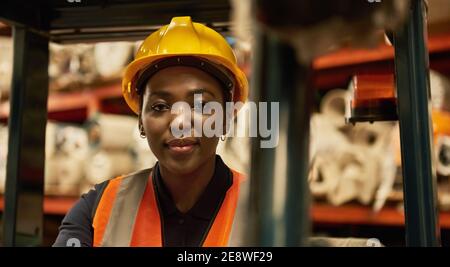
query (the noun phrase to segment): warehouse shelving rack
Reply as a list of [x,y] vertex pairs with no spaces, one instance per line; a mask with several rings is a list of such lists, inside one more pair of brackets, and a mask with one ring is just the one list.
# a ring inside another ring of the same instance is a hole
[[[152,1],[99,0],[95,1],[7,1],[0,3],[0,19],[13,26],[14,60],[11,100],[9,115],[9,148],[5,197],[3,238],[5,246],[39,245],[42,239],[45,126],[48,115],[47,105],[48,95],[48,41],[67,43],[109,40],[130,40],[141,39],[156,27],[169,21],[172,16],[190,14],[194,20],[220,26],[229,21],[229,1],[184,0]],[[274,220],[272,197],[277,149],[258,150],[253,145],[252,153],[251,206],[249,210],[252,226],[249,239],[252,244],[268,246],[274,245],[291,246],[305,245],[309,230],[309,199],[306,181],[308,164],[308,144],[311,92],[308,81],[311,70],[310,66],[301,66],[296,62],[293,49],[265,32],[258,32],[253,73],[253,101],[279,101],[283,120],[281,132],[286,138],[284,144],[287,148],[286,177],[286,197],[284,203],[282,220]],[[424,1],[413,0],[408,21],[394,36],[396,81],[398,90],[398,108],[401,134],[405,204],[406,241],[408,246],[436,246],[440,244],[436,205],[435,174],[432,166],[431,129],[429,109],[429,93],[428,54],[424,29]],[[281,233],[274,231],[280,226],[284,229]],[[283,92],[273,88],[284,88]],[[279,242],[279,235],[284,236]]]

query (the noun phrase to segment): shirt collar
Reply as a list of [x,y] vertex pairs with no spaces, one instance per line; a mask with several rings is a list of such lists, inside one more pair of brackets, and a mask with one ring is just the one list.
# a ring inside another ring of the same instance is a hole
[[[219,155],[216,155],[215,167],[213,176],[212,178],[196,203],[185,215],[191,215],[202,219],[209,220],[216,214],[223,200],[225,195],[232,183],[232,177],[230,169],[225,164]],[[159,202],[161,208],[164,216],[172,215],[176,213],[181,214],[178,210],[168,190],[163,181],[160,171],[159,163],[157,162],[154,169],[153,178],[155,182],[156,192]]]

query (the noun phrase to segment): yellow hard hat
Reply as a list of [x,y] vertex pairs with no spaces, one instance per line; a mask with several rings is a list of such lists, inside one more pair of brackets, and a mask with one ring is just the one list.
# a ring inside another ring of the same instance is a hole
[[231,48],[224,38],[218,33],[212,29],[202,24],[192,22],[190,17],[174,17],[169,25],[165,25],[158,30],[147,37],[139,48],[134,61],[129,64],[126,68],[122,82],[122,89],[125,100],[131,109],[137,114],[139,113],[139,83],[144,76],[149,77],[149,72],[153,73],[165,66],[171,65],[174,62],[180,65],[196,66],[206,71],[222,80],[230,77],[234,80],[226,85],[232,89],[231,95],[234,102],[240,101],[246,102],[248,93],[248,82],[244,73],[238,68],[236,58]]

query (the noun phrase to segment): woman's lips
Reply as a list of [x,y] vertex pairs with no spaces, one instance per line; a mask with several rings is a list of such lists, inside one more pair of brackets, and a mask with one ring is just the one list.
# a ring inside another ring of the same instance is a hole
[[188,154],[192,152],[199,143],[197,139],[195,138],[185,138],[181,139],[173,139],[167,142],[167,146],[170,152],[174,153],[175,154]]
[[194,148],[195,145],[186,145],[184,146],[169,146],[169,150],[174,152],[177,153],[187,153],[191,152]]

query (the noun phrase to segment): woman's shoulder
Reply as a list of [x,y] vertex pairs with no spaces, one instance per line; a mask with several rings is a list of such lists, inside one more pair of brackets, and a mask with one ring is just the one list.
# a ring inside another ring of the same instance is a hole
[[142,177],[143,178],[148,178],[153,168],[146,168],[148,169],[144,169],[136,171],[131,173],[120,175],[103,182],[103,183],[95,185],[97,186],[104,187],[112,183],[118,183],[122,181],[123,180],[134,178]]
[[136,177],[143,176],[147,177],[149,176],[153,169],[154,168],[146,168],[148,169],[143,169],[124,175],[118,177],[126,178],[131,177]]
[[145,178],[149,177],[150,174],[152,170],[152,168],[147,168],[130,173],[122,175],[117,176],[113,178],[107,180],[101,183],[94,185],[94,188],[88,192],[89,193],[83,195],[82,197],[89,197],[90,199],[94,198],[97,200],[93,203],[94,209],[94,211],[98,203],[105,190],[108,186],[119,185],[125,180],[141,177],[145,179]]
[[62,221],[57,238],[52,246],[62,247],[69,246],[69,240],[78,240],[79,246],[92,246],[92,226],[93,210],[99,196],[109,182],[105,181],[96,185],[86,193],[82,194],[78,200],[68,212]]
[[114,177],[101,183],[94,186],[94,189],[87,193],[91,199],[93,198],[96,200],[92,203],[93,208],[92,210],[94,214],[97,207],[102,196],[109,186],[109,188],[115,187],[117,188],[121,187],[121,185],[130,183],[130,180],[147,180],[152,171],[153,168],[147,168],[130,173]]
[[82,246],[92,246],[92,224],[95,213],[100,200],[107,187],[117,181],[122,181],[120,180],[135,177],[148,177],[152,169],[148,169],[141,170],[131,173],[115,177],[94,185],[87,193],[84,193],[67,214],[63,220],[59,230],[59,234],[57,239],[54,244],[54,246],[66,246],[67,241],[71,238],[77,238],[80,242]]

